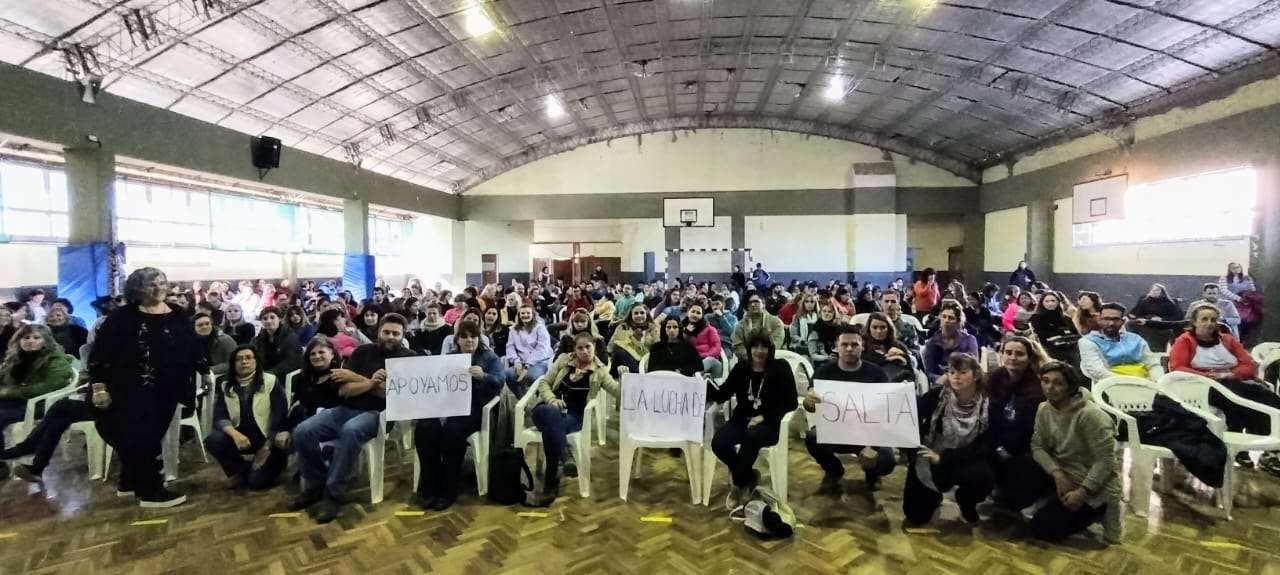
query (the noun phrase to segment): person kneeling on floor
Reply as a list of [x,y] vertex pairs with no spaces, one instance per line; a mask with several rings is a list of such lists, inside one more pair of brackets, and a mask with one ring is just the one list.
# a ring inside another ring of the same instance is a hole
[[1123,536],[1121,482],[1115,455],[1116,442],[1111,418],[1091,400],[1089,390],[1082,388],[1083,376],[1070,365],[1062,362],[1051,362],[1041,368],[1040,382],[1047,401],[1041,404],[1037,413],[1031,447],[1032,457],[1054,480],[1055,490],[1034,513],[1030,525],[1033,536],[1044,541],[1059,541],[1085,529],[1097,520],[1103,520],[1105,541],[1118,544]]
[[976,506],[991,493],[995,481],[991,462],[995,455],[996,436],[992,424],[999,420],[992,417],[990,401],[984,391],[984,376],[977,359],[966,353],[954,353],[949,356],[945,384],[935,388],[920,398],[919,405],[921,447],[917,450],[908,450],[908,475],[903,498],[903,508],[908,525],[921,525],[930,522],[942,501],[944,493],[954,488],[963,521],[969,524],[976,524],[980,519]]
[[273,486],[287,463],[286,443],[276,435],[284,429],[287,409],[283,380],[278,380],[272,373],[264,373],[254,347],[244,344],[233,352],[226,375],[218,382],[214,408],[214,428],[204,440],[206,449],[218,462],[227,476],[232,489],[247,488],[257,490],[268,489]]

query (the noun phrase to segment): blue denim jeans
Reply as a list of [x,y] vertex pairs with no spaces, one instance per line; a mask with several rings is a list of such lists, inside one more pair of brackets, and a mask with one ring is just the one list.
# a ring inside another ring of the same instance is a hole
[[[323,410],[298,425],[291,439],[298,458],[298,464],[303,480],[304,489],[313,489],[323,486],[326,494],[335,500],[345,496],[349,477],[365,443],[378,435],[379,412],[352,409],[344,406]],[[322,451],[321,443],[335,441],[331,460],[326,468]]]

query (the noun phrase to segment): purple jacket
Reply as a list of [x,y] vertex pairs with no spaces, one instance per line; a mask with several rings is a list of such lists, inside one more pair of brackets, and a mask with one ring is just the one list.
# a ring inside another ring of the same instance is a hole
[[957,335],[955,348],[951,349],[943,348],[941,332],[936,334],[928,340],[923,351],[924,368],[930,382],[946,372],[949,358],[952,353],[958,352],[967,353],[978,359],[980,352],[976,337],[963,330]]
[[536,327],[530,332],[511,326],[504,360],[508,363],[513,363],[518,360],[528,365],[549,361],[552,356],[552,348],[549,333],[542,321],[538,320]]

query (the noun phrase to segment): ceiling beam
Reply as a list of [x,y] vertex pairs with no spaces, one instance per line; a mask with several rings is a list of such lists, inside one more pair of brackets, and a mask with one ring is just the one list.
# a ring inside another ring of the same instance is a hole
[[654,2],[656,14],[656,24],[658,28],[659,56],[661,61],[667,110],[667,116],[676,116],[677,108],[674,90],[674,59],[670,57],[671,32],[670,15],[670,2]]
[[755,32],[757,2],[750,2],[746,4],[747,15],[739,47],[739,51],[733,72],[729,90],[725,102],[726,107],[723,113],[732,114],[735,108],[741,81],[749,65],[752,54],[751,45]]
[[[1134,119],[1156,115],[1178,108],[1189,108],[1222,98],[1246,85],[1280,76],[1280,58],[1273,52],[1256,56],[1251,63],[1222,73],[1212,83],[1203,77],[1190,80],[1170,89],[1170,94],[1161,94],[1132,103],[1127,111],[1128,117]],[[1011,164],[1021,158],[1052,147],[1107,130],[1112,127],[1105,118],[1100,118],[1088,123],[1062,127],[1042,135],[1035,141],[979,160],[973,165],[981,171],[1002,164]]]
[[[462,107],[520,147],[526,146],[523,140],[495,122],[464,97],[406,53],[381,35],[375,32],[349,10],[334,0],[313,0],[329,17],[363,39],[367,43],[380,51],[392,61],[401,63],[422,81],[440,93],[448,96],[450,101],[457,107],[460,100]],[[489,150],[489,155],[499,156],[503,155],[487,144],[457,130],[461,138],[475,147]],[[393,97],[409,112],[423,103],[412,102],[403,97],[383,90],[387,95]],[[336,65],[341,61],[335,59],[330,62]],[[351,69],[358,79],[360,73]],[[378,126],[370,126],[369,130],[376,130]]]
[[[566,42],[570,50],[574,55],[574,60],[584,62],[587,67],[587,75],[585,82],[591,90],[594,97],[601,107],[602,111],[610,125],[617,124],[617,119],[612,106],[604,95],[596,78],[598,68],[586,59],[586,54],[574,31],[570,28],[559,8],[556,0],[542,0],[544,8],[551,16],[554,25],[562,42]],[[575,64],[575,69],[580,73],[581,68]],[[579,80],[583,80],[580,74]]]
[[710,43],[710,33],[711,21],[714,16],[714,0],[704,0],[699,3],[699,33],[696,56],[696,73],[694,86],[696,94],[695,115],[702,115],[706,113],[705,103],[707,66],[712,58]]
[[[553,127],[546,120],[544,115],[537,113],[536,107],[529,105],[521,96],[506,80],[495,74],[468,48],[444,26],[421,4],[421,0],[402,0],[403,4],[425,25],[437,35],[457,48],[459,53],[468,61],[471,66],[486,76],[486,80],[498,80],[510,97],[514,99],[514,105],[521,109],[526,121],[537,124],[541,132],[549,139],[554,138]],[[523,139],[500,123],[492,119],[486,111],[467,101],[467,107],[473,116],[484,119],[487,125],[522,148],[529,144]],[[414,59],[406,61],[413,69],[420,69],[426,73],[430,73]],[[400,50],[384,38],[385,43],[398,51]],[[336,0],[323,0],[330,3]]]
[[546,157],[598,142],[661,132],[706,129],[758,129],[799,133],[848,141],[888,151],[932,165],[975,182],[979,181],[982,173],[964,160],[942,155],[906,138],[889,138],[879,134],[831,124],[819,124],[814,122],[776,117],[758,117],[740,114],[731,116],[691,117],[687,116],[642,122],[633,122],[610,128],[593,130],[587,134],[541,144],[524,153],[508,158],[499,164],[488,168],[462,182],[458,189],[462,192],[500,174]]
[[[511,52],[518,53],[535,79],[535,89],[539,88],[536,84],[545,81],[550,84],[553,80],[549,73],[543,77],[543,64],[531,53],[512,27],[512,20],[504,16],[503,3],[494,2],[491,6],[492,11],[497,18],[496,32],[501,36]],[[579,131],[586,131],[588,128],[578,113],[573,101],[566,98],[564,88],[557,85],[555,90],[549,94],[559,99],[564,109]],[[469,49],[463,50],[469,57],[490,79],[501,81],[507,91],[515,90],[502,76],[497,74]],[[545,94],[539,94],[539,99]],[[458,45],[463,45],[459,40]]]
[[814,4],[814,0],[803,0],[802,4],[793,17],[787,33],[779,47],[777,57],[766,79],[759,99],[753,113],[758,116],[762,115],[770,99],[778,81],[785,60],[791,49],[793,43],[803,21],[808,15]]
[[[1020,47],[1023,43],[1033,38],[1060,19],[1068,16],[1080,9],[1087,3],[1082,0],[1059,0],[1057,6],[1045,16],[1031,21],[1030,25],[1023,27],[1016,37],[1003,44],[978,63],[968,67],[959,75],[952,78],[942,87],[933,91],[926,97],[918,101],[905,111],[895,116],[885,123],[881,131],[887,134],[895,134],[901,124],[907,124],[917,116],[950,94],[960,86],[977,80],[987,68]],[[1026,1],[1024,0],[999,0],[996,10],[1003,10],[1004,5]]]
[[635,75],[629,68],[631,61],[629,54],[628,45],[621,36],[618,30],[619,25],[614,22],[619,18],[615,13],[613,4],[617,0],[598,0],[599,5],[605,14],[607,27],[614,41],[614,46],[619,55],[621,71],[626,76],[635,105],[637,114],[643,121],[647,121],[649,118],[644,99],[642,88]]
[[[875,0],[862,0],[857,8],[851,7],[850,14],[842,24],[834,36],[828,54],[821,65],[815,66],[810,72],[799,94],[793,101],[785,114],[788,118],[798,118],[799,110],[808,99],[818,90],[817,86],[824,74],[829,74],[833,59],[838,59],[842,48],[848,40],[854,26],[875,3]],[[816,120],[820,122],[825,121],[829,112],[835,105],[827,104]]]

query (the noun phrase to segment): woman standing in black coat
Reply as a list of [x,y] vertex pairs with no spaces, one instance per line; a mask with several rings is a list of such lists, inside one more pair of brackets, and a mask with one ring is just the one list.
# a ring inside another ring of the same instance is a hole
[[88,362],[97,430],[119,455],[122,463],[118,491],[122,495],[136,495],[142,507],[151,508],[171,507],[185,502],[186,497],[165,487],[161,475],[161,442],[179,405],[195,406],[196,373],[200,362],[200,347],[191,323],[184,311],[163,302],[169,286],[165,274],[158,269],[147,267],[133,271],[125,282],[126,305],[112,312],[100,327]]

